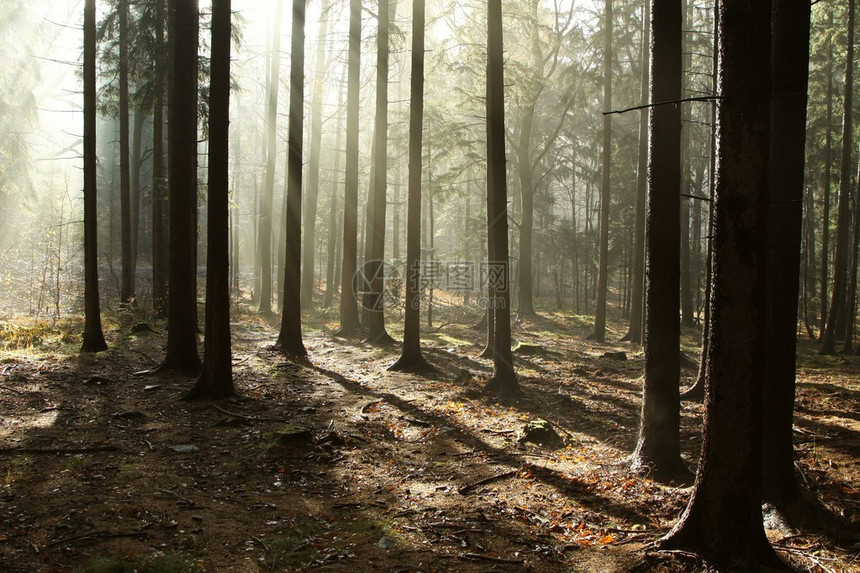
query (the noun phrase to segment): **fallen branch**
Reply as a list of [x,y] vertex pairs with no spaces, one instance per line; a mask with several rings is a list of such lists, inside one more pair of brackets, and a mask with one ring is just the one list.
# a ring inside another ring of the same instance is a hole
[[773,547],[778,550],[794,554],[811,561],[826,573],[835,573],[835,570],[826,566],[818,559],[803,550],[782,545],[773,544]]
[[362,418],[367,418],[365,411],[368,408],[375,405],[381,404],[385,402],[385,400],[377,400],[365,404],[360,408],[359,413]]
[[95,446],[91,447],[71,448],[41,448],[19,447],[0,448],[0,454],[12,453],[33,454],[54,454],[58,455],[67,454],[77,454],[101,452],[114,452],[120,449],[116,446]]
[[184,502],[184,503],[193,507],[199,507],[197,503],[190,499],[183,496],[172,490],[167,489],[163,488],[156,488],[156,491],[159,492],[169,494]]
[[212,406],[216,409],[228,415],[241,419],[252,421],[284,422],[288,422],[292,420],[285,418],[275,418],[263,417],[249,416],[229,411],[218,405],[213,403]]
[[46,544],[44,548],[51,547],[74,541],[79,541],[91,539],[101,539],[127,537],[138,537],[142,535],[145,536],[146,532],[142,531],[122,532],[112,532],[104,530],[97,530],[52,541]]
[[476,560],[485,561],[502,564],[520,565],[524,563],[524,559],[508,559],[486,555],[473,553],[465,553],[458,556],[461,560]]
[[512,470],[489,477],[463,486],[458,489],[458,494],[465,495],[478,487],[497,481],[511,477],[516,475],[519,470]]

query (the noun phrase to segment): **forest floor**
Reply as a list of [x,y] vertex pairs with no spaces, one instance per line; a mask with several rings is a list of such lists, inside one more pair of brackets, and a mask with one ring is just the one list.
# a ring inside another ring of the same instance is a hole
[[[153,333],[130,334],[139,317],[123,316],[105,319],[110,350],[96,355],[78,354],[79,319],[49,325],[18,319],[1,324],[0,387],[0,571],[286,571],[316,569],[331,571],[703,571],[707,567],[688,554],[655,551],[653,541],[669,530],[685,506],[691,487],[658,482],[630,471],[627,460],[637,437],[643,361],[640,349],[628,344],[586,342],[591,323],[584,317],[550,311],[515,324],[516,366],[524,396],[502,401],[481,393],[492,365],[479,357],[484,335],[469,328],[478,316],[453,308],[436,316],[445,325],[425,330],[426,355],[441,371],[428,377],[387,372],[400,347],[379,347],[335,337],[336,315],[314,311],[305,330],[309,361],[298,364],[271,350],[277,321],[266,322],[250,312],[234,312],[234,372],[238,398],[218,403],[178,401],[193,380],[176,376],[141,374],[159,362],[165,337],[158,322]],[[800,571],[860,571],[860,357],[820,357],[805,339],[801,343],[795,432],[798,469],[805,483],[841,525],[835,530],[768,528],[768,535],[782,557]],[[700,441],[701,405],[683,404],[682,437],[685,457],[694,467]],[[684,331],[684,384],[695,378],[699,331]],[[561,440],[542,444],[527,441],[538,420],[548,421]],[[615,342],[623,333],[610,327],[607,338]]]

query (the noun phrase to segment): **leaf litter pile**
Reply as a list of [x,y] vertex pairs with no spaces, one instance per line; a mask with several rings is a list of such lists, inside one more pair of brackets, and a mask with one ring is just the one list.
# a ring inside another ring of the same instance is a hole
[[[269,348],[276,335],[272,326],[251,315],[234,316],[234,376],[239,398],[215,403],[178,401],[191,379],[147,373],[161,356],[165,333],[135,326],[129,320],[110,325],[108,353],[78,355],[75,322],[38,333],[5,338],[0,367],[0,571],[290,571],[294,570],[469,571],[701,571],[705,566],[691,555],[656,551],[652,542],[670,529],[687,502],[691,484],[661,483],[630,471],[627,459],[635,444],[641,400],[642,354],[634,345],[585,343],[585,318],[557,313],[515,324],[515,361],[524,396],[500,401],[481,393],[492,365],[478,356],[485,336],[462,323],[427,333],[424,354],[440,371],[429,377],[387,372],[400,350],[335,338],[333,317],[317,313],[306,333],[309,361],[291,362]],[[812,345],[801,340],[795,431],[798,470],[802,480],[839,524],[837,528],[792,530],[767,522],[768,535],[784,559],[801,571],[860,571],[860,381],[860,358],[818,357]],[[684,454],[693,469],[700,445],[701,405],[684,403],[682,417]],[[685,356],[695,358],[696,331],[685,332]],[[685,360],[682,377],[688,385],[696,375],[694,360]]]

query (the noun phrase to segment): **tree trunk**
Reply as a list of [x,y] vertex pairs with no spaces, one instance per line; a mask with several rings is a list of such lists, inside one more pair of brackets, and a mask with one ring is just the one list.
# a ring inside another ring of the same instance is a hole
[[518,312],[520,316],[534,316],[533,291],[534,270],[532,265],[533,257],[534,202],[535,186],[530,151],[536,102],[532,101],[523,111],[523,117],[520,127],[520,134],[516,152],[518,157],[517,163],[519,174],[522,209],[521,223],[519,227],[519,263],[518,282],[519,286],[518,299]]
[[810,3],[793,0],[773,0],[771,128],[769,158],[769,179],[770,199],[768,217],[767,258],[767,310],[764,389],[764,413],[762,458],[764,499],[783,509],[801,495],[794,469],[793,428],[798,302],[800,282],[800,259],[803,224],[804,171],[810,14]]
[[261,264],[259,312],[263,314],[271,314],[273,285],[272,274],[272,224],[274,184],[277,155],[276,128],[277,124],[278,92],[280,80],[280,58],[281,24],[283,8],[283,0],[277,0],[273,28],[271,65],[268,82],[267,125],[267,154],[265,180],[260,208],[258,247]]
[[[690,253],[690,198],[682,195],[693,195],[692,184],[690,176],[691,114],[690,103],[682,104],[683,110],[681,123],[682,137],[680,167],[681,172],[680,185],[680,247],[680,296],[681,324],[686,327],[692,327],[694,322],[693,312],[692,281]],[[680,98],[686,97],[688,90],[686,78],[692,63],[689,43],[685,41],[682,33],[682,66]],[[692,0],[684,0],[682,4],[683,8],[683,19],[682,30],[690,30],[692,26]]]
[[231,0],[213,0],[212,4],[209,118],[208,203],[207,218],[207,265],[204,356],[202,373],[184,399],[221,399],[234,395],[230,331],[229,258],[229,172],[229,107],[230,85],[231,5]]
[[[165,234],[166,226],[164,218],[168,208],[166,179],[164,171],[163,101],[164,89],[160,72],[155,79],[153,110],[153,157],[152,164],[153,174],[152,197],[152,287],[153,309],[156,315],[163,318],[166,314],[167,284],[167,259]],[[156,44],[158,52],[156,56],[156,66],[158,70],[163,70],[166,58],[164,57],[163,14],[162,2],[158,2],[156,17]]]
[[[634,469],[649,469],[668,477],[686,472],[680,456],[680,406],[679,389],[680,367],[679,287],[680,229],[679,196],[681,185],[681,117],[678,105],[662,105],[650,108],[650,125],[648,179],[648,205],[646,218],[645,331],[644,341],[645,369],[642,414],[638,442],[632,458]],[[650,102],[673,101],[679,99],[682,87],[682,2],[656,2],[652,3],[652,76]]]
[[[825,72],[827,80],[826,95],[826,122],[824,166],[825,170],[822,203],[822,240],[820,264],[820,327],[819,338],[823,339],[825,327],[827,322],[829,273],[831,268],[829,243],[830,233],[830,214],[832,171],[832,138],[833,96],[834,92],[833,83],[833,46],[832,37],[829,33],[826,37],[827,45],[827,54]],[[828,12],[828,24],[827,29],[832,30],[834,25],[832,7]]]
[[[842,354],[852,354],[855,352],[853,346],[853,340],[855,328],[856,308],[857,275],[858,267],[858,248],[860,248],[860,212],[857,211],[860,206],[860,189],[856,189],[853,195],[853,221],[851,237],[851,266],[848,276],[848,283],[846,297],[846,316],[843,346],[841,350]],[[860,165],[858,165],[858,173],[860,173]]]
[[388,105],[388,90],[390,7],[389,0],[379,0],[378,5],[379,22],[377,44],[376,113],[374,135],[375,175],[372,179],[373,186],[372,193],[368,200],[372,205],[372,215],[369,235],[372,239],[371,259],[365,262],[364,267],[370,277],[371,299],[368,317],[368,341],[379,344],[387,344],[393,342],[385,327],[384,312],[384,268],[383,264],[385,240],[387,189]]
[[487,76],[487,151],[488,211],[491,216],[489,227],[492,231],[492,246],[489,265],[491,296],[488,302],[494,313],[493,375],[485,387],[485,391],[498,395],[514,395],[522,393],[514,371],[511,347],[511,329],[510,314],[507,197],[505,146],[503,21],[501,0],[490,0],[488,4]]
[[[594,327],[587,339],[602,343],[605,339],[605,332],[608,279],[609,221],[610,199],[611,139],[611,115],[605,114],[603,118],[602,167],[600,209],[600,229],[599,246],[597,296]],[[611,111],[612,103],[612,39],[613,31],[612,0],[604,0],[604,20],[603,105],[605,112]]]
[[97,352],[106,350],[107,346],[104,339],[100,314],[100,306],[98,276],[98,254],[97,237],[98,233],[97,208],[96,97],[96,13],[95,0],[86,0],[84,7],[84,60],[83,71],[84,105],[84,135],[83,139],[84,155],[84,254],[85,279],[84,286],[85,321],[81,352]]
[[846,285],[850,236],[851,160],[853,145],[853,73],[855,0],[848,0],[848,27],[846,53],[846,61],[842,139],[840,188],[837,206],[837,222],[832,280],[832,292],[822,340],[821,354],[835,354],[836,336],[845,311],[846,299]]
[[132,259],[130,179],[130,161],[129,140],[130,136],[129,109],[128,48],[128,0],[119,0],[117,6],[119,24],[119,92],[120,154],[120,189],[121,211],[121,256],[122,264],[121,303],[132,303],[135,295],[135,280]]
[[[705,301],[704,315],[702,323],[702,340],[700,348],[700,360],[696,379],[693,385],[680,395],[682,400],[702,402],[704,398],[705,377],[707,357],[710,344],[710,303],[712,280],[712,258],[714,203],[716,180],[717,140],[717,111],[718,105],[716,101],[711,104],[711,123],[709,182],[709,207],[707,227],[708,231],[707,238],[705,274]],[[712,83],[712,93],[717,96],[718,90],[718,63],[720,27],[719,12],[719,0],[715,0],[714,9]]]
[[425,5],[424,0],[413,0],[412,49],[412,73],[410,90],[409,143],[409,167],[408,180],[406,284],[407,292],[405,303],[404,336],[401,357],[388,369],[397,371],[418,372],[425,372],[433,369],[421,353],[420,335],[421,245],[420,239],[422,168],[424,65],[424,41]]
[[349,41],[347,95],[347,110],[345,184],[343,227],[343,237],[341,277],[340,320],[339,335],[349,337],[357,335],[361,329],[354,280],[357,267],[357,241],[359,122],[361,26],[361,0],[350,0]]
[[315,232],[317,211],[320,188],[320,157],[322,134],[322,115],[323,81],[327,66],[325,47],[327,43],[327,18],[325,17],[329,4],[325,2],[321,8],[320,30],[317,44],[314,74],[314,88],[311,112],[311,135],[309,155],[308,178],[303,217],[304,237],[302,260],[301,298],[303,307],[307,309],[313,308],[313,298],[315,283],[315,252],[316,236]]
[[275,347],[284,353],[293,356],[304,356],[308,353],[302,341],[301,296],[302,187],[303,153],[304,70],[304,51],[306,0],[293,0],[292,17],[288,151],[287,163],[288,169],[286,227],[286,235],[281,328]]
[[[636,209],[636,224],[634,234],[634,244],[631,307],[629,330],[623,340],[639,345],[642,341],[642,336],[644,301],[645,218],[647,195],[648,133],[648,112],[644,110],[640,112]],[[649,103],[650,67],[650,0],[643,4],[643,24],[641,56],[642,75],[641,80],[641,101],[643,105]]]
[[170,225],[169,248],[169,275],[167,345],[166,356],[159,369],[170,369],[191,375],[199,374],[201,363],[197,347],[197,303],[196,280],[197,258],[197,90],[198,62],[198,5],[196,0],[188,2],[176,2],[174,12],[175,32],[173,62],[174,87],[169,111],[171,128],[169,193]]
[[723,0],[720,4],[721,39],[719,135],[719,170],[715,204],[713,289],[711,300],[711,343],[707,358],[707,382],[702,447],[699,467],[691,499],[678,524],[660,543],[661,547],[694,551],[717,568],[736,571],[758,570],[761,565],[784,566],[769,545],[762,522],[761,501],[761,479],[762,415],[766,313],[766,250],[768,199],[768,145],[769,141],[771,1]]
[[336,288],[337,283],[335,279],[338,241],[338,225],[339,203],[337,190],[339,186],[337,181],[340,171],[343,107],[343,97],[346,75],[345,70],[339,85],[336,127],[336,140],[334,150],[335,160],[333,172],[335,176],[335,181],[331,186],[329,201],[329,218],[328,225],[326,287],[324,306],[327,308],[331,306]]

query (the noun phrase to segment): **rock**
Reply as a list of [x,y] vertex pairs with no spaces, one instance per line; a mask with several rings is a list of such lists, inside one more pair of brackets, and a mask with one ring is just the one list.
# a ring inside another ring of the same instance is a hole
[[377,545],[381,548],[385,549],[389,549],[393,548],[397,544],[396,540],[392,538],[387,536],[382,536],[379,541]]
[[618,360],[625,361],[627,360],[627,356],[626,352],[622,351],[607,351],[602,354],[602,358],[608,358]]
[[191,444],[181,444],[177,445],[170,446],[172,450],[177,453],[191,453],[199,451],[200,448],[198,446]]
[[274,432],[274,441],[276,445],[288,447],[293,446],[306,445],[313,441],[312,433],[309,429],[289,426],[279,431]]
[[531,344],[521,343],[513,351],[514,353],[520,355],[525,356],[529,356],[544,355],[549,353],[543,346],[535,344]]
[[129,331],[129,336],[146,336],[157,333],[149,324],[145,323],[136,323]]
[[522,442],[530,442],[553,447],[559,447],[563,444],[563,440],[548,421],[543,419],[536,419],[527,423],[523,428],[523,434],[519,441]]

